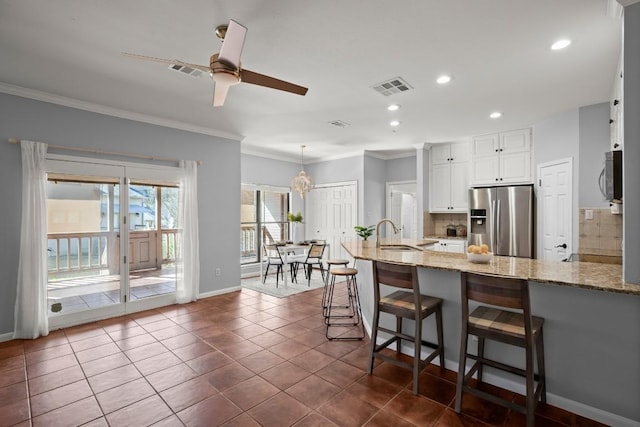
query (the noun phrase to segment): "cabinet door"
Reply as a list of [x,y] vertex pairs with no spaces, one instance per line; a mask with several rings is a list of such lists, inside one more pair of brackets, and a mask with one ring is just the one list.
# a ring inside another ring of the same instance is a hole
[[500,153],[503,154],[519,152],[530,152],[530,129],[524,129],[518,130],[500,133]]
[[430,212],[451,212],[451,191],[450,170],[451,166],[447,162],[446,164],[432,165],[431,173],[430,200]]
[[447,242],[446,247],[446,251],[452,253],[463,253],[466,251],[465,246],[465,242],[461,240],[452,240]]
[[530,183],[532,179],[531,174],[531,157],[530,152],[505,153],[503,152],[500,158],[500,184],[509,183]]
[[488,134],[490,135],[477,136],[472,139],[472,143],[471,152],[472,158],[479,157],[493,156],[497,155],[499,149],[500,135],[498,134]]
[[454,163],[468,162],[470,156],[469,143],[465,142],[466,143],[457,143],[451,144],[451,148],[450,153],[451,162]]
[[450,203],[453,208],[452,211],[462,212],[466,213],[468,208],[469,171],[469,165],[466,161],[465,163],[452,163],[451,166],[450,178],[451,186],[451,201]]
[[495,156],[475,158],[472,161],[472,170],[471,185],[486,185],[499,183],[500,171],[500,159],[498,155],[493,155]]
[[431,160],[431,164],[446,164],[450,161],[451,155],[451,144],[435,144],[431,149],[431,154],[430,152]]

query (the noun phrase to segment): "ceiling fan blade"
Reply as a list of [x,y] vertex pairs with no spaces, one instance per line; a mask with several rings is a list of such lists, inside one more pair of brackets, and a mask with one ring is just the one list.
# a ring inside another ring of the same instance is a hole
[[304,96],[307,92],[308,88],[291,83],[268,76],[244,69],[240,71],[241,82],[253,84],[280,90]]
[[180,65],[197,69],[206,73],[210,73],[211,71],[210,67],[202,65],[189,63],[177,60],[173,60],[154,57],[137,54],[125,52],[122,52],[122,55],[136,59],[170,65]]
[[223,106],[230,86],[224,84],[216,83],[214,87],[213,106],[216,107]]
[[237,68],[240,66],[240,59],[245,39],[247,28],[233,20],[230,20],[218,58],[222,61],[230,64]]

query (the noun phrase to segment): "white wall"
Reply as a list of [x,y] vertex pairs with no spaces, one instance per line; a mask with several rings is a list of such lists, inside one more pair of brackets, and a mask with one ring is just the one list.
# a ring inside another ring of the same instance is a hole
[[[579,171],[580,167],[579,160],[579,109],[572,109],[553,116],[533,126],[534,171],[537,176],[537,165],[560,159],[573,158],[573,197],[571,209],[572,213],[573,230],[572,247],[578,248],[579,211],[578,207],[579,191]],[[542,228],[537,224],[536,229],[537,242],[542,242]],[[536,245],[538,258],[542,257],[540,245]],[[536,195],[538,190],[538,177],[534,176]],[[539,204],[537,217],[541,218]]]
[[387,182],[406,181],[412,181],[416,180],[417,171],[416,162],[416,155],[395,159],[386,160],[385,163],[387,174],[386,178]]
[[386,201],[385,197],[387,176],[385,164],[385,161],[375,157],[370,156],[365,153],[364,158],[364,177],[362,189],[363,197],[363,202],[362,206],[363,212],[363,221],[360,225],[366,226],[375,224],[386,216]]
[[598,183],[599,176],[604,164],[604,153],[610,150],[610,141],[609,122],[610,110],[609,103],[607,102],[579,108],[579,208],[600,208],[609,207],[608,203],[601,194]]

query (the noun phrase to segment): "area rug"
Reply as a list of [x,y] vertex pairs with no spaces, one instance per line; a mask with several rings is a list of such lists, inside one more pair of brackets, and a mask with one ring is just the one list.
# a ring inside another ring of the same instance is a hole
[[287,281],[287,286],[285,287],[282,279],[280,278],[277,289],[276,286],[276,279],[275,275],[269,274],[266,279],[265,283],[263,285],[261,278],[257,276],[248,278],[243,278],[240,285],[244,288],[250,289],[273,296],[281,298],[319,288],[325,286],[319,271],[313,271],[309,287],[303,273],[299,275],[297,283],[290,280]]

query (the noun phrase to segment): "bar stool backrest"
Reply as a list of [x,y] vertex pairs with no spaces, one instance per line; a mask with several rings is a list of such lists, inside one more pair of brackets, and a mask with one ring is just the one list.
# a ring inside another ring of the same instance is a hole
[[375,280],[377,284],[382,284],[394,287],[408,289],[413,289],[418,282],[417,279],[417,267],[409,265],[394,264],[378,261],[373,262]]
[[508,278],[486,275],[481,275],[463,272],[461,277],[462,283],[462,298],[463,304],[470,300],[506,308],[517,309],[529,312],[530,304],[529,299],[528,282],[522,279]]

